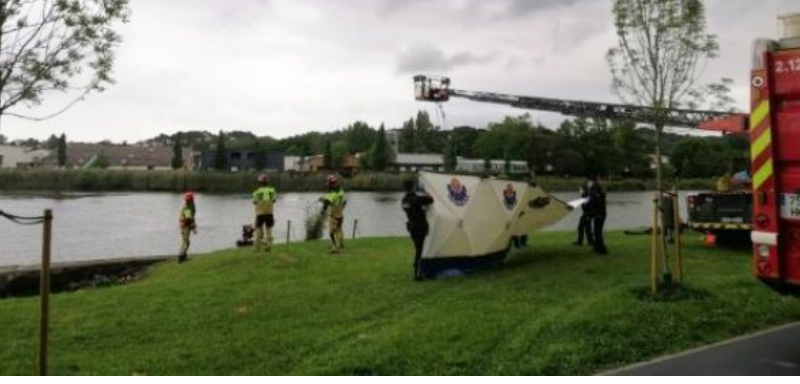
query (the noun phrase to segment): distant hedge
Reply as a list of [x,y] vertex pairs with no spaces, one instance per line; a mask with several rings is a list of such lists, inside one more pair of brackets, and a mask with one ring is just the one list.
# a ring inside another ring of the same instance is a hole
[[[2,170],[0,174],[0,191],[39,191],[62,192],[76,191],[89,192],[134,191],[158,191],[171,192],[188,190],[213,193],[239,193],[253,190],[257,172],[224,173],[206,172],[108,170]],[[341,177],[344,189],[352,191],[401,191],[403,182],[411,175],[388,173],[370,173],[364,172],[351,177]],[[271,173],[271,182],[279,191],[288,192],[322,191],[325,187],[325,173],[284,173]],[[549,191],[576,191],[586,180],[578,177],[567,178],[545,176],[537,179],[538,184]],[[655,181],[644,179],[621,179],[604,181],[604,185],[608,191],[643,191],[655,189]],[[715,187],[714,180],[708,179],[679,180],[678,185],[680,189],[706,190]]]

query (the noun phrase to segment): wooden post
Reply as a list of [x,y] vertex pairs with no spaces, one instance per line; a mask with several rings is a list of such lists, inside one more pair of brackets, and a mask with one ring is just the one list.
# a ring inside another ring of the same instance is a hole
[[358,225],[358,219],[354,219],[354,223],[352,233],[352,238],[355,239],[356,237],[356,233]]
[[290,244],[291,234],[291,220],[288,220],[287,223],[286,243],[286,244]]
[[39,375],[44,376],[48,375],[47,374],[49,328],[49,305],[50,283],[51,245],[52,221],[53,218],[51,209],[44,210],[44,219],[43,242],[41,266],[40,287],[40,313],[39,336]]
[[680,201],[677,189],[673,189],[674,196],[674,200],[675,238],[675,242],[677,253],[676,261],[677,263],[677,280],[679,284],[683,284],[683,262],[682,241],[681,234],[682,230],[681,225],[679,203]]
[[653,202],[654,206],[653,211],[653,222],[651,238],[651,286],[652,294],[657,294],[658,290],[657,266],[658,260],[657,253],[659,248],[658,239],[659,241],[658,233],[659,229],[658,226],[658,215],[659,211],[658,206],[660,196],[657,192]]

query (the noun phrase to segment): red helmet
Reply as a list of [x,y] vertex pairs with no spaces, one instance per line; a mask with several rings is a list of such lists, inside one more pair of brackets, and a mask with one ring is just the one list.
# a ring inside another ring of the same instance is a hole
[[269,178],[268,174],[264,173],[263,173],[258,176],[257,181],[260,184],[265,184],[269,182]]
[[334,175],[328,175],[326,178],[326,185],[331,186],[339,185],[338,184],[338,180],[336,176]]
[[189,191],[189,192],[184,193],[183,197],[184,201],[194,201],[194,196],[193,192]]

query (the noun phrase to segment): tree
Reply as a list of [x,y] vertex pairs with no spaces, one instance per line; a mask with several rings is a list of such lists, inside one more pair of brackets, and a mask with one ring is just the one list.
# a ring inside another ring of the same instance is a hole
[[90,168],[95,168],[104,169],[108,168],[110,162],[108,156],[101,150],[95,157],[93,162],[90,164]]
[[67,143],[66,136],[63,132],[59,138],[57,148],[57,155],[58,163],[59,167],[65,167],[67,162]]
[[515,117],[506,117],[502,122],[490,124],[487,131],[481,132],[473,144],[473,153],[481,158],[499,159],[504,158],[507,151],[509,157],[513,160],[526,160],[529,156],[529,140],[532,128],[529,115],[523,115]]
[[645,176],[650,172],[649,165],[648,156],[651,152],[652,146],[639,132],[633,122],[621,121],[612,123],[610,135],[611,142],[616,153],[613,170],[617,174],[625,176]]
[[[119,22],[127,22],[129,14],[128,0],[5,0],[0,3],[0,118],[5,115],[35,120],[42,120],[62,113],[92,91],[103,91],[106,85],[114,83],[111,75],[116,50],[122,38],[113,30]],[[12,108],[19,106],[31,107],[41,104],[44,94],[50,91],[74,92],[77,96],[61,109],[47,116],[35,117],[18,112],[11,112]]]
[[418,141],[415,126],[415,122],[413,117],[409,120],[404,122],[400,131],[398,146],[401,153],[418,153]]
[[177,169],[183,167],[184,163],[183,155],[182,142],[182,134],[179,132],[174,135],[173,141],[173,157],[171,163],[172,169]]
[[333,168],[340,169],[346,158],[350,153],[350,149],[347,140],[338,140],[333,142],[331,146],[331,157]]
[[53,134],[51,134],[47,140],[43,142],[43,147],[46,149],[53,150],[57,149],[59,142],[59,138]]
[[228,169],[227,152],[225,140],[226,140],[224,132],[220,130],[218,135],[216,148],[215,152],[214,169],[218,171],[227,171]]
[[432,124],[429,114],[425,111],[418,111],[417,115],[404,123],[401,129],[399,140],[399,151],[405,153],[430,153],[428,152],[440,153],[443,151],[444,141],[445,141],[440,129]]
[[368,162],[372,169],[378,171],[382,171],[386,169],[391,161],[392,161],[393,155],[392,151],[387,142],[384,124],[381,124],[373,144],[369,152],[369,158]]
[[528,148],[528,156],[527,160],[532,170],[536,172],[550,171],[552,167],[553,156],[556,146],[557,138],[555,132],[541,126],[537,126],[531,130]]
[[256,170],[260,171],[266,168],[267,148],[267,144],[263,141],[257,138],[256,138],[253,145],[254,147],[255,158],[254,161],[254,166]]
[[553,165],[555,169],[560,175],[565,176],[582,175],[585,171],[585,162],[580,153],[575,150],[566,148],[559,151],[554,159],[554,163]]
[[446,140],[444,150],[443,158],[443,162],[444,168],[446,172],[453,172],[457,167],[458,160],[457,155],[457,150],[454,136],[452,133],[449,138]]
[[325,144],[325,149],[323,159],[323,167],[327,170],[331,170],[334,168],[333,157],[332,142],[328,139]]
[[510,151],[507,146],[504,150],[503,156],[504,166],[504,171],[505,175],[509,175],[511,171],[511,163],[512,159],[511,158]]
[[456,155],[460,155],[468,158],[472,158],[476,156],[472,151],[475,140],[477,139],[481,131],[475,128],[467,126],[460,126],[452,129],[449,133],[448,139],[453,141],[453,146],[456,151]]
[[346,138],[345,139],[351,152],[358,153],[368,151],[375,139],[377,131],[364,122],[357,121],[346,128],[345,133]]
[[607,57],[613,78],[612,87],[623,101],[657,109],[657,119],[653,122],[656,133],[656,166],[657,188],[663,191],[662,176],[662,153],[661,138],[665,124],[663,117],[666,111],[691,101],[692,96],[700,95],[698,81],[707,61],[715,57],[718,51],[716,36],[706,32],[705,8],[702,0],[614,0],[613,13],[618,39],[617,47],[609,50]]

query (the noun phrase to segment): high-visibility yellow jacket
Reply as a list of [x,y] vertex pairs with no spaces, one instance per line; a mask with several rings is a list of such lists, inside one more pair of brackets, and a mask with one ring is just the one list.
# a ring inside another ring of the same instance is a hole
[[253,202],[255,209],[256,215],[273,214],[273,208],[274,204],[277,199],[277,194],[274,188],[268,186],[264,186],[259,188],[253,192]]
[[195,225],[195,213],[196,211],[194,206],[184,205],[180,212],[179,218],[180,226],[183,228],[193,228]]
[[329,216],[336,218],[342,218],[343,216],[344,207],[346,203],[345,196],[345,191],[341,188],[337,190],[331,191],[325,194],[324,200],[329,208]]

